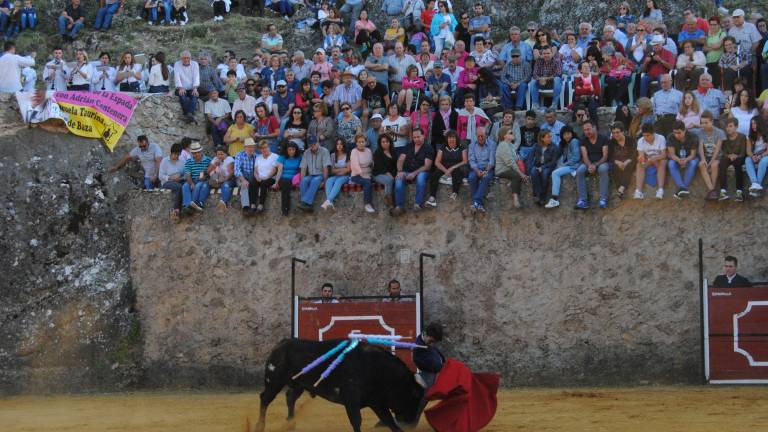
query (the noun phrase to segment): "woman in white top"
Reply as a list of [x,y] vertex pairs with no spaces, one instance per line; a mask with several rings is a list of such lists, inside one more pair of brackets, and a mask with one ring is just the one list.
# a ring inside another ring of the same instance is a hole
[[643,24],[638,24],[636,29],[636,33],[629,43],[629,50],[635,63],[639,64],[643,59],[645,55],[648,40],[646,30]]
[[115,85],[116,69],[109,64],[111,60],[109,53],[103,51],[99,56],[99,61],[97,65],[92,67],[91,82],[92,91],[115,91]]
[[747,89],[743,89],[738,93],[737,104],[730,108],[729,116],[738,119],[738,132],[743,135],[749,136],[750,121],[753,117],[758,115],[757,104],[755,100]]
[[120,92],[140,92],[140,81],[142,77],[142,65],[135,62],[131,52],[125,51],[122,56],[121,60],[117,68],[117,72],[114,81]]
[[255,105],[262,103],[267,107],[268,114],[277,113],[277,105],[273,103],[273,98],[270,93],[270,89],[267,85],[261,88],[260,97],[256,99]]
[[396,158],[404,151],[405,147],[408,143],[410,135],[409,119],[400,115],[400,109],[397,103],[391,103],[387,108],[387,115],[382,122],[382,126],[387,133],[393,138],[393,145]]
[[768,157],[765,156],[768,151],[768,143],[765,142],[768,137],[768,123],[760,116],[754,116],[750,122],[750,132],[747,143],[747,157],[745,161],[746,169],[751,182],[749,189],[750,196],[756,197],[763,188],[762,184],[764,180],[768,166]]
[[220,199],[216,206],[220,210],[225,210],[231,197],[235,183],[234,172],[234,158],[229,155],[225,146],[220,146],[216,148],[216,155],[212,160],[208,168],[209,181],[212,187],[218,187],[220,190]]
[[333,202],[336,197],[341,192],[342,186],[348,183],[350,178],[350,170],[349,155],[346,149],[346,142],[341,138],[336,138],[334,151],[331,156],[331,176],[326,180],[325,184],[326,200],[321,206],[324,210],[335,209]]
[[154,56],[152,60],[153,64],[150,69],[148,83],[149,88],[147,93],[169,93],[169,87],[170,73],[166,63],[165,53],[161,51]]
[[645,183],[646,169],[654,166],[656,170],[657,182],[657,186],[656,199],[663,199],[664,189],[663,191],[667,163],[666,140],[662,135],[656,134],[653,124],[644,124],[641,130],[643,135],[638,139],[637,146],[636,187],[634,195],[634,199],[643,199],[644,195],[642,190]]
[[264,206],[269,188],[275,185],[278,168],[278,155],[271,152],[268,140],[259,140],[258,145],[261,153],[256,158],[254,166],[254,181],[250,186],[249,191],[249,195],[252,199],[251,203],[255,200],[253,197],[258,197],[258,205],[255,212],[260,213],[264,211]]
[[73,91],[89,91],[90,87],[90,78],[92,74],[91,67],[88,61],[87,53],[81,49],[76,50],[76,63],[68,73],[68,90]]
[[687,130],[700,128],[701,118],[701,110],[697,99],[691,91],[686,91],[684,94],[682,104],[675,120],[683,121]]
[[677,74],[675,78],[675,85],[678,90],[682,91],[694,89],[698,86],[699,76],[704,73],[706,66],[706,57],[704,53],[700,51],[695,51],[694,40],[685,40],[682,45],[683,51],[678,57],[676,62]]
[[578,66],[584,54],[583,49],[577,45],[577,40],[576,36],[572,31],[565,34],[567,43],[562,45],[559,50],[562,61],[562,67],[563,73],[569,76],[573,76],[578,74]]

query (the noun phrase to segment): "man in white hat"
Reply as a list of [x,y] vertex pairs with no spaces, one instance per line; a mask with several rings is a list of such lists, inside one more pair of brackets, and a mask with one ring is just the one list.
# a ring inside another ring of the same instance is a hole
[[648,97],[649,84],[654,81],[658,81],[660,76],[667,74],[675,67],[675,55],[663,47],[665,42],[664,37],[660,35],[654,35],[651,41],[651,48],[644,58],[641,65],[642,70],[646,74],[641,78],[640,91],[640,97]]
[[362,115],[362,107],[361,103],[362,99],[362,87],[358,84],[350,70],[345,70],[342,75],[342,84],[336,87],[331,98],[334,106],[334,111],[337,117],[337,122],[341,117],[340,106],[345,103],[349,104],[352,110],[353,114],[359,117]]
[[728,35],[736,39],[738,50],[749,50],[750,53],[754,53],[758,52],[759,47],[762,37],[754,24],[750,23],[745,20],[745,12],[741,9],[735,9],[732,14],[732,27],[728,31]]
[[257,145],[253,138],[249,137],[244,139],[244,150],[240,151],[235,157],[235,167],[234,174],[239,186],[242,212],[243,216],[248,216],[252,215],[255,208],[252,204],[250,198],[255,189],[254,169],[257,157],[256,153]]
[[366,131],[366,137],[372,152],[375,152],[378,147],[378,139],[379,135],[383,132],[382,126],[383,118],[381,114],[375,113],[370,119],[368,123],[368,127]]
[[182,187],[182,214],[188,215],[192,212],[191,209],[201,212],[204,210],[205,205],[210,189],[208,182],[208,168],[211,163],[211,158],[203,154],[202,147],[199,142],[192,142],[189,148],[192,157],[185,162],[184,169],[185,182]]

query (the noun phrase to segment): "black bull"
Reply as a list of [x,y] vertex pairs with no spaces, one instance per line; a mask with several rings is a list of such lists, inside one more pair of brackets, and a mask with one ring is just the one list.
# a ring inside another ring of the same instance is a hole
[[289,386],[286,395],[289,421],[293,419],[295,402],[306,389],[312,396],[317,395],[332,402],[344,405],[353,430],[359,432],[361,427],[361,408],[370,407],[383,423],[393,431],[401,430],[393,418],[391,412],[395,413],[397,421],[407,425],[414,425],[418,421],[420,404],[424,391],[415,380],[413,374],[403,362],[389,351],[377,346],[362,344],[346,354],[345,358],[331,374],[316,387],[315,383],[333,359],[327,360],[311,371],[293,380],[293,376],[315,359],[338,345],[343,340],[332,340],[319,342],[294,339],[284,339],[272,351],[265,366],[265,389],[261,394],[260,417],[255,431],[260,432],[264,430],[267,407],[284,387]]

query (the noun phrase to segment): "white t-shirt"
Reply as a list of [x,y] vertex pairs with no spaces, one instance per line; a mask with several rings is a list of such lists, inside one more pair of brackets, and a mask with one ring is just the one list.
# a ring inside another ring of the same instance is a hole
[[234,158],[230,156],[227,156],[222,163],[218,166],[214,172],[216,178],[221,180],[226,179],[229,173],[229,169],[228,167],[234,165]]
[[210,115],[215,118],[223,117],[231,112],[231,109],[229,104],[226,99],[218,98],[216,102],[214,102],[211,100],[206,101],[204,105],[204,112],[206,115]]
[[270,155],[266,158],[260,153],[256,158],[254,170],[257,175],[262,179],[267,178],[271,173],[272,175],[273,170],[277,165],[278,155],[274,153],[270,153]]
[[[400,131],[400,129],[405,127],[409,122],[406,117],[400,116],[395,120],[393,122],[388,116],[382,121],[382,126],[385,130],[389,129],[396,132]],[[394,144],[393,142],[395,148],[405,147],[408,143],[407,137],[397,135]]]
[[156,64],[151,67],[149,74],[148,83],[149,86],[169,86],[170,74],[170,70],[168,70],[168,79],[163,79],[161,66],[160,64]]
[[647,158],[655,157],[665,152],[666,150],[666,141],[663,136],[658,134],[654,134],[654,142],[652,143],[647,142],[644,137],[641,137],[637,145],[637,152],[643,152]]
[[755,109],[748,111],[742,109],[738,106],[736,106],[731,108],[731,112],[732,116],[738,120],[738,126],[737,128],[738,132],[748,137],[752,117],[757,116],[759,112]]

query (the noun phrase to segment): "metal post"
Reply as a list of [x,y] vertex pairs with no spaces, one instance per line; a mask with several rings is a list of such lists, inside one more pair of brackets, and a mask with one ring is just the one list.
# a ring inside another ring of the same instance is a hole
[[423,258],[426,257],[432,259],[436,258],[434,254],[424,253],[420,253],[419,258],[419,281],[420,305],[420,311],[421,323],[420,323],[422,330],[424,327],[424,269]]
[[306,260],[300,259],[292,256],[291,265],[291,285],[290,302],[289,304],[291,312],[291,324],[290,337],[293,337],[294,333],[295,317],[294,305],[293,304],[295,297],[295,274],[296,262],[306,264]]
[[705,304],[704,279],[703,256],[703,242],[702,238],[699,238],[698,243],[698,260],[700,301],[700,314],[701,344],[700,342],[701,350],[701,360],[702,358],[701,369],[702,383],[707,384],[706,372],[704,366],[705,358],[706,354],[705,349],[704,342],[707,335],[704,334],[705,330],[704,316],[705,316],[704,306]]

